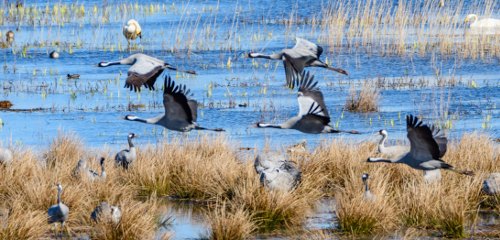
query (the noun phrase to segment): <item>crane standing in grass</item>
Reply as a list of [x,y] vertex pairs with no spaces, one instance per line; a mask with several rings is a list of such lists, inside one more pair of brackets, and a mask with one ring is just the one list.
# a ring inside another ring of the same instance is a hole
[[284,49],[276,54],[267,55],[260,53],[249,53],[248,56],[250,58],[261,58],[277,60],[282,60],[284,65],[285,70],[287,87],[293,89],[294,87],[293,75],[302,73],[305,67],[320,67],[335,71],[348,76],[348,72],[340,68],[333,67],[321,61],[319,58],[323,52],[323,48],[305,39],[299,38],[297,36],[295,46],[290,49]]
[[375,195],[372,194],[369,188],[368,184],[369,174],[367,173],[363,173],[362,178],[363,183],[364,187],[364,191],[363,196],[365,200],[370,201],[374,201],[375,199]]
[[393,160],[381,158],[368,158],[367,162],[403,163],[415,169],[426,171],[433,171],[441,169],[447,170],[466,175],[473,175],[474,172],[458,170],[441,159],[447,151],[447,139],[441,130],[433,126],[424,125],[417,117],[410,115],[406,117],[407,129],[407,136],[410,141],[410,151],[401,157]]
[[298,94],[299,112],[297,116],[291,118],[284,123],[278,124],[257,123],[257,127],[262,128],[294,129],[306,133],[311,133],[315,134],[324,133],[336,133],[345,132],[353,134],[357,134],[360,132],[354,131],[347,131],[337,130],[330,126],[330,117],[324,101],[323,95],[320,90],[316,87],[317,83],[314,79],[314,76],[309,74],[306,70],[300,73],[293,73],[293,82],[299,86]]
[[192,130],[201,130],[222,131],[226,130],[219,128],[211,129],[202,127],[197,124],[197,102],[194,100],[186,98],[190,95],[190,90],[184,85],[175,85],[175,82],[171,80],[170,76],[165,77],[163,101],[165,113],[156,117],[144,119],[133,115],[129,115],[125,116],[125,120],[142,122],[143,123],[159,125],[174,131],[184,132],[188,132]]
[[61,195],[63,190],[62,186],[59,182],[56,186],[58,191],[57,194],[57,204],[51,206],[48,210],[48,223],[50,224],[60,222],[62,227],[64,227],[64,224],[68,217],[69,213],[69,209],[63,202],[62,204]]
[[118,61],[106,62],[100,62],[97,67],[106,67],[114,65],[131,65],[128,71],[127,78],[125,83],[125,87],[135,91],[140,91],[142,86],[143,85],[149,89],[154,90],[154,84],[163,71],[166,69],[183,72],[190,74],[196,74],[196,72],[191,70],[183,71],[185,70],[180,70],[173,66],[161,60],[141,53],[137,53],[125,58]]
[[136,137],[137,136],[133,133],[129,133],[128,137],[127,137],[129,148],[130,149],[126,149],[122,150],[116,154],[115,159],[116,164],[126,169],[128,169],[131,164],[136,161],[137,157],[137,152],[135,147],[132,141],[132,139]]
[[131,40],[135,40],[138,36],[141,40],[142,38],[142,31],[141,27],[138,22],[134,19],[130,19],[127,23],[123,28],[123,34],[127,40],[129,49],[130,47],[130,42]]

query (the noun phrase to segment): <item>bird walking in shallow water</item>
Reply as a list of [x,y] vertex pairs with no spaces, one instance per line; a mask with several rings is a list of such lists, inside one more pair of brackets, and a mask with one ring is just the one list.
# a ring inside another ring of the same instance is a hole
[[441,159],[447,151],[447,139],[442,131],[432,125],[429,126],[424,124],[416,117],[410,115],[406,117],[407,129],[407,136],[410,141],[410,151],[401,157],[393,160],[381,158],[368,158],[367,162],[403,163],[415,169],[426,171],[433,171],[441,169],[447,170],[466,175],[473,175],[474,172],[458,170]]
[[129,49],[130,47],[130,42],[131,40],[135,40],[138,36],[141,40],[142,38],[142,31],[141,27],[138,22],[134,19],[130,19],[127,23],[123,28],[123,34],[127,40]]
[[97,67],[106,67],[114,65],[131,65],[128,71],[128,75],[125,83],[125,87],[135,91],[140,91],[143,85],[149,89],[154,90],[154,85],[158,77],[166,69],[182,72],[195,75],[197,72],[190,70],[180,70],[173,66],[161,60],[144,54],[138,53],[125,58],[118,61],[106,62],[100,62]]
[[299,104],[299,112],[297,116],[291,118],[284,123],[278,124],[257,123],[257,127],[262,128],[294,129],[306,133],[318,134],[321,133],[336,133],[345,132],[353,134],[357,134],[360,132],[354,131],[347,131],[337,130],[330,126],[330,117],[324,101],[322,92],[316,87],[317,83],[314,79],[313,75],[306,71],[297,74],[293,73],[293,82],[299,86],[298,95],[297,99]]
[[125,120],[142,122],[143,123],[159,125],[174,131],[184,132],[188,132],[192,130],[201,130],[222,131],[226,130],[219,128],[212,129],[199,126],[197,122],[197,102],[194,100],[186,98],[191,95],[189,89],[187,89],[185,85],[175,85],[175,82],[171,80],[170,76],[165,76],[163,103],[165,109],[165,113],[156,117],[144,119],[133,115],[129,115],[125,116]]
[[48,223],[50,224],[60,222],[62,227],[64,227],[64,223],[65,223],[68,217],[69,213],[69,209],[63,202],[62,204],[61,195],[63,190],[62,186],[59,182],[56,186],[58,191],[57,194],[57,204],[51,206],[48,210]]
[[260,53],[249,53],[248,56],[250,58],[261,58],[277,60],[282,60],[284,65],[285,70],[287,87],[293,89],[294,87],[293,75],[302,73],[305,67],[319,67],[324,68],[338,72],[345,75],[348,75],[347,71],[340,68],[333,67],[321,61],[319,58],[323,52],[323,48],[305,39],[299,38],[297,36],[295,46],[290,49],[283,49],[281,52],[269,55],[267,55]]

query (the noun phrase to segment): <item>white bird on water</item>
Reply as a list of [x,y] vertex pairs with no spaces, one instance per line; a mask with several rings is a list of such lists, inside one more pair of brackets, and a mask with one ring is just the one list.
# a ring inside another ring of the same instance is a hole
[[134,19],[130,19],[127,23],[123,28],[123,34],[127,40],[129,48],[130,46],[130,42],[131,40],[135,40],[138,36],[141,40],[142,38],[142,31],[141,27],[138,22]]
[[500,19],[490,18],[483,18],[479,19],[479,17],[475,14],[468,14],[465,19],[464,22],[470,33],[477,34],[500,34]]

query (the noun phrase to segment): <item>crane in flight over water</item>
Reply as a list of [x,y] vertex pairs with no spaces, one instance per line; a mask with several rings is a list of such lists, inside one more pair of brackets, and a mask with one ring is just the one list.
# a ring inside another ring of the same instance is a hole
[[129,69],[127,78],[125,83],[125,87],[135,91],[140,91],[142,85],[154,91],[154,84],[156,80],[162,73],[166,69],[182,72],[195,75],[197,72],[190,70],[180,70],[173,66],[167,63],[162,60],[149,56],[145,54],[137,53],[125,58],[118,61],[106,62],[100,62],[97,67],[106,67],[114,65],[132,65]]
[[299,73],[293,73],[293,83],[299,86],[298,95],[299,111],[298,115],[291,118],[284,123],[278,124],[257,123],[257,127],[262,128],[294,129],[306,133],[312,133],[316,134],[321,133],[336,133],[345,132],[353,134],[359,134],[359,132],[354,130],[350,131],[337,130],[330,126],[330,117],[324,101],[322,92],[316,87],[318,81],[314,81],[314,76],[306,71]]
[[197,117],[197,102],[194,100],[186,98],[191,95],[189,90],[184,84],[175,85],[175,82],[171,80],[170,76],[166,76],[164,86],[163,105],[164,103],[165,113],[156,117],[146,119],[131,115],[125,116],[125,120],[142,122],[145,123],[159,125],[174,131],[187,132],[193,130],[225,131],[224,129],[218,128],[212,129],[201,127],[196,123]]
[[432,125],[426,125],[416,117],[409,115],[406,117],[407,129],[407,136],[410,141],[410,151],[398,158],[393,160],[381,158],[368,158],[367,162],[402,163],[419,170],[423,170],[425,175],[436,173],[441,169],[447,170],[466,175],[473,175],[472,171],[457,170],[451,165],[445,162],[441,159],[444,155],[446,153],[448,140],[441,130]]
[[323,52],[323,48],[305,39],[297,37],[295,47],[288,49],[284,49],[277,53],[269,55],[264,54],[260,53],[254,53],[252,52],[248,54],[248,58],[261,58],[278,60],[282,60],[284,65],[286,77],[286,81],[287,87],[293,89],[294,87],[293,75],[302,73],[305,67],[320,67],[335,71],[348,76],[348,72],[343,69],[330,66],[319,59]]

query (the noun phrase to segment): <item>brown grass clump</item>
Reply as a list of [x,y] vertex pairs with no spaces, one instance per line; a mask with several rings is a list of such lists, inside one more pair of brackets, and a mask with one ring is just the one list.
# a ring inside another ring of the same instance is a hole
[[247,239],[254,230],[255,232],[256,226],[249,211],[245,211],[242,207],[235,206],[236,209],[230,210],[226,207],[227,203],[225,201],[224,203],[216,205],[214,210],[209,213],[207,218],[211,227],[210,235],[210,239],[215,239],[220,240],[229,239],[227,240],[234,239],[236,240],[241,239]]
[[120,222],[116,225],[109,221],[107,222],[93,223],[94,227],[92,238],[95,239],[152,239],[156,229],[156,214],[148,214],[156,209],[156,203],[155,199],[144,202],[136,201],[131,199],[126,201],[122,201],[121,206],[122,216]]
[[183,145],[179,142],[168,144],[164,143],[154,148],[148,148],[141,152],[137,162],[131,170],[123,177],[127,179],[133,187],[141,191],[141,195],[145,195],[156,194],[160,196],[167,195],[178,198],[185,198],[203,200],[214,200],[220,197],[229,198],[233,195],[234,186],[238,184],[238,178],[242,170],[242,166],[237,159],[235,153],[230,149],[230,145],[223,138],[211,139],[203,138],[188,145]]
[[243,206],[244,209],[252,214],[254,219],[257,223],[260,231],[271,231],[279,229],[290,229],[301,225],[318,200],[324,195],[321,189],[324,184],[326,177],[321,170],[318,165],[308,159],[291,159],[298,162],[298,165],[302,172],[302,181],[295,190],[288,192],[272,191],[263,187],[260,182],[258,176],[253,168],[253,164],[247,164],[243,175],[240,179],[240,183],[235,190],[234,195],[231,202],[232,206]]
[[[152,237],[157,226],[156,221],[156,210],[153,196],[150,200],[144,201],[134,200],[137,193],[128,186],[128,182],[121,179],[121,169],[116,169],[110,160],[106,162],[108,176],[105,180],[91,181],[86,178],[76,179],[70,176],[80,154],[84,149],[79,147],[79,141],[67,135],[60,135],[50,147],[46,156],[52,164],[53,168],[48,168],[30,151],[21,151],[16,152],[17,159],[9,166],[0,168],[2,179],[0,183],[0,199],[11,212],[8,221],[7,228],[1,230],[0,239],[34,239],[61,234],[72,236],[82,233],[88,234],[98,239],[141,239],[145,237]],[[122,220],[117,227],[97,226],[93,227],[89,216],[100,201],[107,201],[113,205],[118,205],[122,212]],[[55,185],[58,181],[63,185],[62,202],[68,206],[70,210],[69,217],[63,232],[59,227],[58,232],[50,231],[51,227],[47,222],[47,209],[56,202],[57,191]],[[97,170],[97,161],[89,161],[89,165]]]
[[380,93],[378,89],[375,84],[367,81],[362,84],[361,90],[357,91],[354,88],[354,86],[351,87],[350,92],[345,104],[345,109],[352,112],[375,112],[379,110],[378,104],[380,96]]
[[82,142],[73,135],[63,133],[59,132],[57,137],[53,141],[49,149],[45,154],[45,158],[46,166],[53,169],[58,170],[60,167],[70,163],[76,163],[79,158],[83,156]]
[[348,187],[342,189],[337,196],[337,214],[339,221],[339,226],[342,231],[354,234],[371,234],[379,232],[387,232],[394,229],[399,224],[397,219],[398,211],[394,198],[389,194],[388,182],[386,181],[388,173],[384,173],[380,170],[377,170],[368,181],[370,190],[374,196],[373,200],[364,198],[364,187],[361,179],[361,175],[351,171],[351,177],[345,181]]

